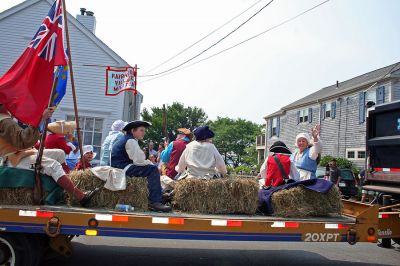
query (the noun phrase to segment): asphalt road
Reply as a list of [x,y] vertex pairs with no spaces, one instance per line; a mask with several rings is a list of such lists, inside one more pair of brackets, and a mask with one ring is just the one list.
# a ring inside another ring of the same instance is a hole
[[144,265],[148,266],[159,265],[165,266],[172,265],[176,266],[181,265],[216,265],[220,266],[237,265],[339,265],[400,265],[400,247],[389,249],[382,249],[373,244],[359,243],[354,246],[344,243],[320,243],[274,242],[235,242],[213,241],[195,241],[144,239],[108,238],[103,237],[79,237],[73,241],[74,253],[72,257],[67,259],[55,259],[44,263],[45,266],[52,265],[62,266],[67,265],[83,265],[87,266],[102,265],[122,266],[129,265]]

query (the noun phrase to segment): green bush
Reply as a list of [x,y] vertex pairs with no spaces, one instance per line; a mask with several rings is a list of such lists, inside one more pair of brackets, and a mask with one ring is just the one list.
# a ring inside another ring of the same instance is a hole
[[[337,164],[338,167],[341,168],[351,169],[355,176],[357,177],[360,170],[358,168],[354,163],[349,160],[348,159],[339,157],[340,158],[336,158]],[[325,167],[326,167],[331,160],[335,158],[329,155],[327,155],[323,157],[322,158],[319,165]]]
[[244,174],[251,174],[252,170],[252,167],[245,165],[241,165],[235,168],[235,173],[237,173],[237,174],[241,171],[243,171]]

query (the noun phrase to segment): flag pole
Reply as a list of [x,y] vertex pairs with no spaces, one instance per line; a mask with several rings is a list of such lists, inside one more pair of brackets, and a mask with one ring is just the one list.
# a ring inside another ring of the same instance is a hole
[[77,105],[76,94],[72,62],[72,55],[70,44],[69,35],[68,24],[66,7],[65,0],[62,0],[63,6],[63,12],[64,22],[66,41],[68,52],[68,62],[70,74],[73,100],[74,108],[75,119],[77,128],[77,134],[79,146],[80,154],[81,154],[80,158],[83,170],[84,168],[85,170],[85,165],[83,159],[83,149],[81,135],[81,129],[79,123],[79,119]]
[[[47,118],[44,122],[44,128],[40,138],[40,144],[34,167],[35,185],[34,183],[32,198],[33,196],[33,202],[36,206],[37,205],[41,204],[42,196],[41,181],[40,177],[42,166],[41,166],[46,137],[48,128],[48,124],[49,120]],[[55,89],[56,86],[58,82],[58,77],[59,72],[57,72],[54,77],[53,84],[47,108],[50,108],[51,103],[54,97]]]

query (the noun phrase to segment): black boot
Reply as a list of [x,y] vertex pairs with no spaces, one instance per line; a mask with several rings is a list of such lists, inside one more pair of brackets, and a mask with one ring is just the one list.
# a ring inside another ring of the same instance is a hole
[[161,202],[157,202],[155,203],[150,203],[149,206],[149,210],[159,212],[171,212],[172,210],[172,208],[170,206],[162,204]]
[[85,193],[85,194],[84,198],[79,202],[82,207],[86,207],[90,202],[91,200],[100,189],[101,188],[96,188],[93,190]]

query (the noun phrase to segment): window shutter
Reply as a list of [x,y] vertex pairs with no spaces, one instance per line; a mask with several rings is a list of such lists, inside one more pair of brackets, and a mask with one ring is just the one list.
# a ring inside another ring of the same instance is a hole
[[280,117],[277,117],[277,123],[276,136],[279,137],[280,133]]
[[297,111],[297,124],[301,123],[300,122],[300,111]]
[[331,115],[332,119],[335,119],[336,115],[336,102],[337,101],[331,103]]
[[322,107],[322,120],[325,120],[326,116],[326,104],[323,104]]
[[313,109],[311,108],[309,108],[309,123],[312,123],[313,117]]
[[382,86],[382,87],[377,88],[376,92],[377,96],[376,95],[377,101],[378,106],[379,104],[383,104],[385,99],[385,87]]
[[365,94],[364,92],[360,92],[359,95],[359,123],[362,124],[365,120]]
[[272,123],[273,119],[269,119],[269,138],[272,138]]

